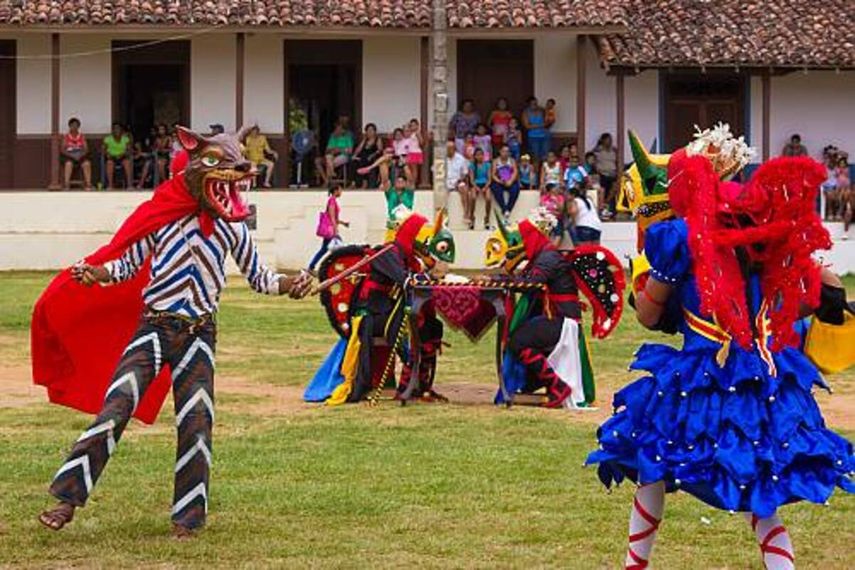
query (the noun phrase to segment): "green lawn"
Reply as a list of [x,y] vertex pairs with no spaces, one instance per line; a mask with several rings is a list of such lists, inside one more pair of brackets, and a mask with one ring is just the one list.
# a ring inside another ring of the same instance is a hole
[[[168,537],[175,435],[170,403],[154,427],[131,426],[88,504],[69,527],[56,535],[40,528],[35,517],[51,501],[45,489],[72,442],[90,420],[86,415],[36,402],[4,408],[0,391],[0,566],[109,568],[139,566],[338,568],[619,568],[623,559],[631,485],[606,493],[599,484],[594,470],[580,467],[588,451],[595,446],[595,424],[590,417],[524,407],[507,410],[489,405],[398,406],[388,402],[374,409],[359,405],[332,409],[299,404],[296,397],[335,340],[315,299],[298,302],[257,296],[235,280],[223,299],[218,344],[218,406],[208,527],[198,540],[179,544]],[[653,561],[656,568],[760,568],[759,553],[744,519],[715,510],[685,495],[671,495]],[[792,535],[800,568],[853,568],[855,500],[837,493],[830,508],[801,504],[782,510]],[[32,303],[50,276],[39,273],[0,273],[0,369],[27,381],[22,369],[28,362],[28,319]],[[644,334],[629,313],[614,339],[593,345],[602,407],[613,391],[631,379],[625,368]],[[440,364],[439,383],[493,383],[492,338],[475,346],[454,333]],[[838,393],[852,393],[855,377],[852,372],[832,378]],[[228,390],[236,382],[253,390]],[[852,297],[855,279],[846,280]]]

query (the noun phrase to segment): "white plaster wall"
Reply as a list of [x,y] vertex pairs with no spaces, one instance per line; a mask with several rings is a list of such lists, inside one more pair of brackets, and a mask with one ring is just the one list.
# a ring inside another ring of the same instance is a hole
[[[657,70],[646,70],[635,76],[627,76],[624,81],[625,103],[625,125],[627,129],[633,129],[638,135],[647,148],[651,148],[651,143],[655,140],[659,143],[659,78]],[[628,138],[625,136],[624,157],[627,162],[632,161]],[[594,128],[594,136],[598,135],[603,129]],[[604,70],[600,70],[600,74],[604,74]]]
[[22,135],[40,135],[49,134],[51,130],[50,117],[51,93],[51,63],[49,57],[51,51],[50,34],[21,34],[17,36],[0,36],[0,37],[17,40],[16,46],[18,59],[16,66],[17,134]]
[[832,144],[849,151],[851,156],[855,151],[855,72],[810,71],[806,73],[797,72],[771,79],[771,108],[770,112],[771,156],[777,156],[792,133],[799,133],[812,156],[819,157],[823,147]]
[[611,133],[614,138],[616,127],[616,98],[615,77],[607,75],[601,66],[596,51],[596,47],[589,39],[586,43],[586,132],[586,139],[584,148],[589,150],[594,147],[600,134],[607,132]]
[[576,35],[552,33],[534,37],[534,77],[535,95],[543,106],[548,98],[556,99],[557,121],[553,127],[553,131],[572,132],[576,130],[577,49],[576,48]]
[[236,86],[235,82],[236,64],[236,38],[234,34],[210,34],[193,38],[191,42],[191,120],[192,128],[200,132],[209,132],[209,124],[222,123],[226,130],[235,130],[235,100]]
[[416,37],[378,37],[363,39],[362,90],[362,123],[374,122],[381,132],[389,132],[413,118],[419,118],[421,101],[420,76],[421,63],[420,54],[420,39]]
[[[81,119],[83,132],[109,133],[112,117],[112,95],[111,36],[96,34],[62,34],[60,38],[60,49],[63,56],[60,65],[60,128],[63,132],[67,121],[72,115]],[[44,112],[49,117],[50,110],[48,106]]]
[[285,97],[284,92],[284,46],[282,37],[274,34],[247,34],[245,42],[244,116],[245,124],[257,123],[264,133],[284,134]]

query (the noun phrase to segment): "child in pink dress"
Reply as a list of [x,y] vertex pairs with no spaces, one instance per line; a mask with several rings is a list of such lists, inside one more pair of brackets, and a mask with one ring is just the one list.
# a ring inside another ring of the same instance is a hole
[[409,175],[408,183],[410,187],[414,187],[418,184],[420,168],[424,161],[423,146],[424,140],[419,121],[413,117],[406,128],[404,140],[406,155],[406,163],[408,167]]
[[492,154],[492,138],[488,131],[487,126],[483,123],[478,125],[475,136],[473,138],[476,148],[484,150],[485,160],[490,161]]

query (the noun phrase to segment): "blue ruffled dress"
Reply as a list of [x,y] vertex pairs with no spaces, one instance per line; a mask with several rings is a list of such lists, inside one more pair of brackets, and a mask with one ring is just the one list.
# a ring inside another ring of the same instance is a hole
[[[700,302],[691,268],[685,221],[660,222],[648,229],[645,251],[652,267],[651,276],[676,288],[671,299],[678,302],[679,332],[685,337],[682,350],[659,344],[643,344],[630,368],[645,371],[649,374],[625,387],[614,396],[615,414],[598,429],[599,449],[589,455],[587,463],[598,463],[598,477],[607,487],[628,477],[641,485],[664,480],[668,491],[682,490],[719,509],[752,512],[762,518],[770,516],[783,504],[803,500],[824,504],[836,487],[855,493],[852,473],[855,467],[851,442],[827,429],[811,391],[816,386],[827,388],[816,367],[796,348],[787,348],[764,358],[759,350],[747,351],[734,342],[722,367],[715,358],[724,345],[689,324],[687,313],[700,317]],[[759,280],[752,278],[753,299],[760,298]]]

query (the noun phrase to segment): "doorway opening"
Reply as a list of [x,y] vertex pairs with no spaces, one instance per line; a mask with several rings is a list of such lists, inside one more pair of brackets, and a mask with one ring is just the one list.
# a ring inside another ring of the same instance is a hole
[[16,44],[15,40],[0,40],[0,82],[0,110],[0,188],[12,188],[15,179],[14,172],[15,161],[14,156],[16,133],[16,68],[15,64]]
[[534,40],[459,40],[457,60],[458,104],[465,99],[472,99],[481,116],[485,120],[499,97],[504,97],[508,100],[509,108],[516,116],[524,109],[527,99],[534,94]]
[[140,41],[113,41],[114,50],[113,63],[114,70],[113,119],[129,128],[135,140],[142,141],[149,138],[153,127],[159,124],[170,126],[175,123],[189,124],[190,90],[190,41],[170,41],[158,44],[140,46]]
[[696,125],[702,129],[710,128],[719,122],[728,123],[735,136],[746,135],[746,118],[747,76],[730,72],[708,72],[703,74],[698,72],[676,72],[666,74],[664,78],[665,107],[664,120],[664,152],[672,152],[686,145],[693,137]]
[[[285,92],[287,97],[286,120],[286,131],[290,139],[302,131],[311,131],[318,152],[323,150],[337,120],[341,117],[349,117],[351,130],[358,133],[361,122],[361,80],[362,42],[357,40],[285,40]],[[292,179],[290,161],[303,159],[302,180],[311,180],[314,175],[314,164],[309,155],[289,156],[288,180]]]

